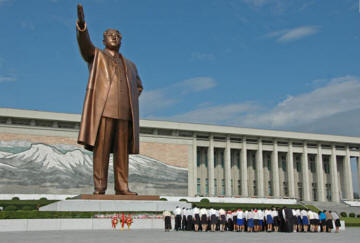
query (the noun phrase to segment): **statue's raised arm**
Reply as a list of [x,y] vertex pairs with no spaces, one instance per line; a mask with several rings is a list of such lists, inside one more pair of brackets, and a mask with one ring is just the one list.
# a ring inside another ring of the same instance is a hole
[[80,51],[81,54],[84,60],[89,63],[92,62],[95,52],[95,48],[90,39],[90,37],[88,33],[87,26],[85,21],[84,12],[83,8],[81,4],[77,4],[77,11],[78,19],[76,24],[77,32],[77,38]]

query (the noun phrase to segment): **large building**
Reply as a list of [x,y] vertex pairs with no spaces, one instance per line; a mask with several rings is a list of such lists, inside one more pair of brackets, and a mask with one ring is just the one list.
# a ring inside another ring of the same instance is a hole
[[[169,177],[184,179],[181,173],[187,173],[185,188],[181,189],[181,185],[174,186],[174,190],[167,189],[175,194],[234,197],[234,196],[253,197],[294,198],[305,201],[331,201],[338,202],[345,199],[353,200],[353,189],[351,161],[356,159],[357,167],[355,174],[360,175],[360,137],[354,137],[255,129],[162,121],[140,120],[140,149],[141,155],[161,162],[167,166],[164,170],[155,172],[154,177],[158,179]],[[0,166],[0,171],[11,163],[16,163],[14,152],[17,148],[13,148],[12,153],[7,153],[6,148],[15,144],[20,147],[19,142],[35,144],[66,144],[75,146],[79,127],[80,115],[37,111],[0,108],[0,162],[7,163]],[[0,180],[3,186],[14,184],[9,176],[7,181]],[[39,160],[39,154],[33,161]],[[7,175],[14,172],[6,171]],[[48,156],[43,160],[49,160]]]

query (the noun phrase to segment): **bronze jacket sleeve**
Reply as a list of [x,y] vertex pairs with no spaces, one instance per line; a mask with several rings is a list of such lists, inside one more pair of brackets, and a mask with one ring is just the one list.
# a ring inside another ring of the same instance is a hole
[[86,22],[83,29],[80,28],[77,22],[76,24],[76,30],[78,43],[81,55],[83,58],[87,63],[91,63],[93,60],[95,53],[95,47],[92,43],[88,32]]

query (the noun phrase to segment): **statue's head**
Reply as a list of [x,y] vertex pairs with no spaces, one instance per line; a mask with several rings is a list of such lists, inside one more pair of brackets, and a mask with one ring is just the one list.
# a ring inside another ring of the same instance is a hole
[[107,29],[103,34],[103,43],[105,46],[105,47],[109,49],[118,51],[121,45],[122,36],[120,32],[118,30],[114,29]]

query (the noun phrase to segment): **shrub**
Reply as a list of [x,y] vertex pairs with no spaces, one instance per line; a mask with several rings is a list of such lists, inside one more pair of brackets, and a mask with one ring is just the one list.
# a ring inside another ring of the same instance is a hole
[[160,201],[169,201],[165,198],[160,198]]
[[359,215],[358,213],[357,218],[360,218],[360,214]]
[[199,201],[202,203],[210,203],[209,199],[205,198],[204,198]]
[[47,198],[45,197],[43,197],[38,200],[42,201],[47,201]]
[[188,200],[183,198],[178,201],[182,202],[188,202]]
[[32,206],[26,205],[22,207],[22,210],[29,211],[34,209]]
[[340,215],[342,217],[347,217],[347,213],[345,212],[341,212]]
[[350,214],[349,212],[349,217],[355,218],[353,217],[355,217],[355,213],[351,212]]
[[20,200],[20,198],[18,197],[13,197],[12,200]]
[[10,205],[6,207],[5,210],[6,211],[16,211],[17,209],[17,207],[13,205]]

